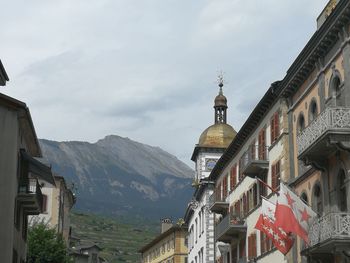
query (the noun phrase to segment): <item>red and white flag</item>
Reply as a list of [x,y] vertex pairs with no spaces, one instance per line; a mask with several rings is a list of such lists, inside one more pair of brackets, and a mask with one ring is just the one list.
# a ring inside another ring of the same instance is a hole
[[275,211],[276,205],[267,200],[263,199],[262,198],[261,213],[255,227],[255,228],[266,234],[267,237],[271,239],[274,245],[278,250],[284,254],[287,254],[293,245],[294,241],[287,233],[280,228],[275,225]]
[[309,243],[308,234],[309,229],[310,225],[314,219],[318,215],[308,206],[294,193],[285,185],[282,182],[280,185],[280,190],[277,202],[275,214],[275,226],[282,228],[286,233],[290,232],[294,233],[303,239],[307,243]]

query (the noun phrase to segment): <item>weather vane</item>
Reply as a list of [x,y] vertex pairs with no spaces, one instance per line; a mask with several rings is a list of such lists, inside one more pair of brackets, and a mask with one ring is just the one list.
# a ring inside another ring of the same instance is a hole
[[224,85],[224,81],[225,83],[224,78],[224,73],[222,70],[218,72],[217,82],[219,87],[220,87],[220,89],[219,93],[222,94],[222,88]]

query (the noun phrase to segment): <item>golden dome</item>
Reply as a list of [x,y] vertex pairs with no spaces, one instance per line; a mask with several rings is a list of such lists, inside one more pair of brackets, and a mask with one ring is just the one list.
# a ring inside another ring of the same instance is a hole
[[198,146],[203,147],[204,147],[227,148],[232,141],[236,135],[237,133],[233,128],[233,127],[225,123],[217,123],[207,128],[200,136]]

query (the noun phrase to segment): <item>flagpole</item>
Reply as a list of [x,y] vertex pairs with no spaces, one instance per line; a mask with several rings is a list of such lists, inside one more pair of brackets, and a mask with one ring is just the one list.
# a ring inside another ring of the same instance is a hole
[[255,177],[256,181],[257,180],[267,187],[273,192],[278,195],[279,195],[278,191],[277,190],[273,188],[269,185],[260,179],[261,178]]

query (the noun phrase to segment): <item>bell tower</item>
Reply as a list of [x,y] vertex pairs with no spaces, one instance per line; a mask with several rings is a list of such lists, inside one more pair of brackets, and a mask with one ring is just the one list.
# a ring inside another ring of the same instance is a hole
[[227,122],[227,100],[225,96],[223,94],[223,89],[222,89],[224,85],[223,82],[223,76],[221,75],[219,75],[218,79],[219,93],[215,98],[214,102],[215,118],[215,124],[226,124]]

